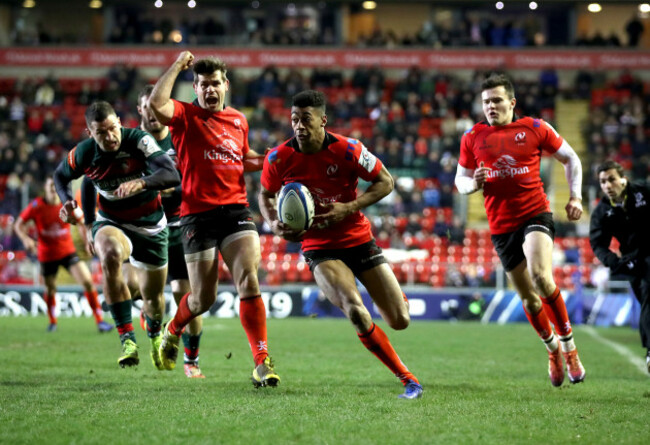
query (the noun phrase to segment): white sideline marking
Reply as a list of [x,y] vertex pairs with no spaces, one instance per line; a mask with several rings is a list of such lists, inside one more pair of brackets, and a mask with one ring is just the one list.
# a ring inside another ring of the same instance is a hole
[[618,343],[603,337],[599,334],[590,326],[582,326],[581,331],[585,332],[601,343],[605,344],[613,349],[626,359],[635,367],[641,371],[646,376],[650,377],[650,373],[647,372],[646,364],[644,359],[635,354],[626,347]]
[[627,320],[628,316],[632,309],[633,300],[630,297],[625,303],[616,316],[614,322],[616,326],[622,326],[625,322]]
[[587,318],[586,324],[595,324],[598,314],[605,300],[605,295],[601,293],[599,293],[595,301],[591,312]]
[[498,318],[497,323],[501,325],[507,323],[513,311],[518,308],[520,303],[520,300],[516,295],[510,302],[506,308]]
[[494,296],[490,303],[486,309],[481,321],[484,324],[489,323],[491,317],[494,312],[499,304],[505,296],[505,291],[497,291]]

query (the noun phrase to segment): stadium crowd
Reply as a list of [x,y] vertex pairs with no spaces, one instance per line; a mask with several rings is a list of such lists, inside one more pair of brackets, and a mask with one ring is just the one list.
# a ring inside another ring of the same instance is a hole
[[9,36],[11,45],[68,44],[93,44],[164,45],[180,43],[195,45],[298,46],[345,45],[374,48],[417,47],[494,47],[513,48],[546,46],[637,47],[645,28],[643,22],[634,16],[625,25],[621,34],[611,32],[607,34],[597,31],[590,34],[582,33],[575,36],[561,25],[554,23],[558,18],[552,14],[564,14],[566,10],[547,6],[544,11],[527,11],[527,4],[508,12],[494,10],[491,5],[478,9],[476,4],[457,6],[448,10],[442,9],[425,17],[409,32],[399,31],[377,23],[369,30],[346,40],[337,29],[337,9],[326,8],[324,1],[315,7],[307,5],[263,5],[259,2],[252,2],[250,8],[224,6],[216,9],[186,10],[181,14],[167,13],[163,10],[152,11],[149,5],[116,5],[104,17],[106,25],[100,37],[82,27],[71,30],[61,30],[43,21],[16,20]]
[[[315,69],[309,73],[295,69],[284,71],[268,66],[256,76],[245,78],[236,72],[228,73],[233,80],[229,103],[245,112],[250,120],[250,147],[258,152],[279,144],[291,135],[287,101],[296,92],[308,88],[322,89],[328,96],[328,130],[359,138],[387,165],[396,177],[396,192],[367,210],[377,240],[382,247],[410,250],[432,247],[430,239],[443,239],[445,248],[452,245],[463,246],[469,232],[460,218],[453,218],[454,180],[461,135],[475,123],[483,119],[481,108],[474,95],[485,73],[476,73],[468,79],[441,72],[424,72],[416,67],[406,70],[401,78],[389,78],[377,67],[360,67],[350,74],[332,70]],[[111,68],[104,79],[58,79],[52,76],[41,79],[0,79],[0,213],[3,217],[1,245],[4,251],[21,250],[20,242],[12,233],[9,223],[30,200],[42,192],[43,182],[80,138],[85,137],[83,111],[95,99],[106,100],[113,104],[125,127],[136,127],[139,123],[136,111],[137,93],[143,85],[155,79],[146,79],[133,67],[120,65]],[[556,98],[560,96],[591,98],[592,110],[583,130],[589,149],[589,159],[583,159],[586,185],[597,185],[594,167],[606,158],[614,158],[630,170],[635,179],[650,179],[650,150],[646,141],[650,120],[650,102],[643,83],[628,71],[612,80],[598,78],[587,72],[578,72],[571,88],[562,92],[555,70],[542,70],[537,80],[517,79],[517,114],[539,116],[553,123]],[[494,281],[492,271],[465,267],[460,275],[458,268],[449,268],[444,277],[446,283],[473,283],[477,273],[485,275],[484,281]],[[256,215],[259,176],[247,175],[249,201]],[[294,255],[299,246],[288,244],[276,252]],[[573,233],[570,226],[558,224],[558,237]],[[271,233],[258,216],[258,228],[263,235]]]

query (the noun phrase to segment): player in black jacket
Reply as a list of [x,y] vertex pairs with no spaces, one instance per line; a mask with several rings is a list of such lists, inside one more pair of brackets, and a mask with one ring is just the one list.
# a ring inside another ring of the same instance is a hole
[[[640,330],[642,344],[647,349],[646,362],[648,372],[650,372],[650,231],[648,227],[650,220],[650,186],[636,183],[630,183],[624,174],[621,165],[613,161],[606,161],[598,169],[600,187],[605,194],[592,213],[590,224],[590,244],[597,258],[615,274],[623,276],[629,280],[634,293],[641,305]],[[620,244],[620,257],[609,248],[612,238],[616,238]]]

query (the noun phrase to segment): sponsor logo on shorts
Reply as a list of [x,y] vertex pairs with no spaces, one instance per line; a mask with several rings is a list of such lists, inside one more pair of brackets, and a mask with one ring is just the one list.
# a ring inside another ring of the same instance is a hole
[[366,258],[362,259],[361,262],[362,264],[367,263],[379,258],[383,257],[383,254],[379,253],[381,254],[376,254]]

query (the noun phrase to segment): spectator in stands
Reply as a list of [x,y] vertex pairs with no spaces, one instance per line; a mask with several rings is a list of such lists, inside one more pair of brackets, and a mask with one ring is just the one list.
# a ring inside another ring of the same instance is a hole
[[445,207],[449,208],[453,206],[453,186],[449,184],[442,184],[440,191],[440,207]]
[[465,287],[467,284],[466,278],[460,270],[456,264],[449,264],[445,278],[445,286],[450,287]]
[[421,213],[410,213],[408,217],[408,221],[406,226],[405,231],[412,236],[414,236],[422,230],[422,226],[420,222]]
[[448,238],[449,234],[450,226],[448,222],[446,221],[445,216],[443,212],[437,212],[436,216],[436,220],[434,225],[433,232],[436,236]]
[[449,243],[457,245],[463,245],[465,238],[465,226],[462,219],[458,215],[454,215],[452,219],[452,223],[449,229],[448,233]]
[[640,39],[643,34],[645,27],[641,21],[635,13],[626,24],[625,29],[628,39],[627,43],[629,47],[636,47],[639,45]]
[[576,75],[574,82],[574,91],[578,99],[589,99],[591,96],[592,87],[594,82],[594,77],[589,71],[585,70],[580,70]]
[[36,88],[35,96],[34,105],[50,106],[54,103],[56,96],[56,92],[54,88],[55,81],[52,75],[50,75]]
[[568,237],[565,242],[564,251],[564,262],[568,264],[578,264],[580,261],[580,254],[578,245],[574,237]]

